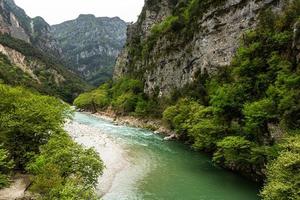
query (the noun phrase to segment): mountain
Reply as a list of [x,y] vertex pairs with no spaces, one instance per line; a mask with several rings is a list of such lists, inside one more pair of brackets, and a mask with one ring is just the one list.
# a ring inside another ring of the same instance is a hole
[[182,1],[180,0],[146,0],[145,5],[141,13],[137,22],[128,27],[126,47],[118,58],[114,74],[115,78],[126,76],[132,76],[145,81],[145,92],[151,95],[168,96],[176,89],[181,89],[186,85],[195,81],[199,73],[213,73],[219,69],[229,65],[239,45],[240,40],[246,31],[256,27],[260,11],[270,8],[276,11],[280,11],[284,1],[272,0],[263,1],[245,0],[223,0],[219,1],[207,0],[201,2],[197,0]]
[[68,70],[60,60],[60,50],[55,39],[50,35],[50,26],[41,17],[31,18],[27,16],[23,9],[19,8],[14,2],[13,0],[0,0],[0,81],[7,84],[16,85],[21,85],[33,88],[38,91],[44,93],[60,97],[67,101],[71,101],[79,93],[84,91],[90,87],[72,72]]
[[61,24],[52,26],[51,31],[53,36],[58,42],[62,50],[62,55],[67,62],[71,64],[73,70],[77,72],[83,76],[85,80],[94,85],[99,85],[112,77],[113,69],[116,59],[120,51],[124,46],[126,38],[126,31],[127,25],[124,21],[117,17],[112,18],[102,17],[97,18],[93,15],[80,15],[77,19],[65,22]]
[[50,33],[50,25],[46,22],[41,17],[37,17],[32,19],[26,15],[25,11],[16,5],[13,0],[0,0],[0,33],[5,34],[5,33],[15,38],[22,40],[31,44],[37,48],[45,52],[50,53],[57,55],[61,52],[56,42]]

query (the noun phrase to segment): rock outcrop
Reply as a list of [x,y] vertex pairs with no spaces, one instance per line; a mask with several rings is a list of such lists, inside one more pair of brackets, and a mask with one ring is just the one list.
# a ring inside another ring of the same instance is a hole
[[97,18],[93,15],[80,15],[77,19],[65,22],[61,24],[52,26],[52,34],[57,40],[62,50],[62,55],[71,65],[73,70],[80,74],[88,81],[92,84],[97,85],[111,78],[115,61],[120,51],[124,46],[126,38],[126,22],[117,17],[112,18],[102,17]]
[[[167,96],[175,89],[179,89],[194,81],[197,73],[213,73],[218,69],[230,64],[245,30],[253,29],[257,24],[258,18],[260,11],[267,8],[272,8],[275,12],[281,10],[284,2],[283,0],[247,0],[205,1],[194,14],[180,14],[179,17],[174,17],[174,23],[170,29],[162,31],[154,37],[154,25],[162,29],[169,24],[165,21],[172,19],[171,15],[176,16],[174,13],[184,13],[184,9],[194,9],[189,7],[189,1],[164,0],[147,0],[143,10],[137,22],[129,26],[127,34],[128,37],[126,46],[122,53],[118,58],[114,74],[114,78],[125,76],[132,76],[143,80],[145,84],[144,89],[146,94],[157,96]],[[185,16],[191,17],[189,23],[182,25],[182,21]],[[187,6],[182,8],[182,4],[187,4]]]
[[52,54],[55,56],[59,56],[61,51],[56,42],[50,33],[50,25],[46,22],[41,17],[37,17],[32,19],[28,16],[26,14],[24,10],[17,6],[13,0],[0,0],[0,34],[8,34],[13,37],[27,42],[40,49],[41,51]]

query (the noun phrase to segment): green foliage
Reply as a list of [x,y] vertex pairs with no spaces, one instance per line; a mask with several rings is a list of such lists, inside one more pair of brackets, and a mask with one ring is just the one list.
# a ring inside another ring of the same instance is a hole
[[75,99],[74,104],[75,105],[80,108],[91,110],[93,110],[95,113],[97,110],[97,108],[101,109],[105,108],[109,105],[110,101],[110,97],[109,97],[107,85],[103,85],[97,89],[87,93],[84,93],[80,95]]
[[35,192],[43,195],[47,199],[75,199],[96,198],[92,187],[97,183],[98,177],[102,174],[103,168],[103,164],[98,155],[93,149],[84,149],[79,145],[72,141],[72,139],[64,133],[58,135],[51,138],[47,144],[41,147],[41,153],[27,166],[27,170],[31,173],[35,175],[31,189]]
[[214,159],[213,157],[214,162],[221,164],[224,162],[224,164],[229,166],[232,165],[244,164],[248,164],[248,160],[251,154],[251,148],[253,144],[251,142],[240,136],[228,136],[221,141],[217,143],[218,150],[214,155]]
[[165,19],[165,20],[160,23],[153,26],[151,30],[151,34],[154,35],[158,35],[166,33],[178,19],[178,16],[170,16]]
[[138,97],[132,93],[128,92],[130,93],[125,93],[117,97],[118,98],[114,100],[112,104],[113,106],[113,107],[122,112],[129,113],[135,111],[135,109],[138,99]]
[[246,104],[245,103],[243,112],[245,117],[245,126],[244,128],[246,133],[250,135],[249,137],[253,140],[257,139],[259,141],[255,141],[262,144],[264,139],[269,138],[270,138],[269,134],[268,125],[272,120],[272,119],[276,119],[276,115],[274,115],[276,111],[276,107],[275,107],[273,102],[269,99],[263,99],[256,102]]
[[33,175],[33,182],[30,188],[33,191],[40,194],[42,199],[57,200],[63,199],[67,200],[72,199],[97,199],[94,191],[94,187],[97,182],[98,178],[102,173],[104,167],[103,163],[94,149],[85,149],[80,145],[76,143],[63,131],[62,127],[66,119],[70,117],[71,113],[69,106],[55,98],[41,95],[22,88],[15,88],[0,84],[0,141],[4,144],[0,146],[0,188],[7,186],[9,182],[9,175],[15,169],[26,171]]
[[213,107],[214,109],[215,115],[228,121],[232,120],[241,116],[241,112],[243,104],[244,101],[247,95],[245,87],[242,86],[244,85],[236,84],[225,84],[217,89],[216,92],[211,95],[211,98],[210,103]]
[[3,148],[1,144],[0,146],[0,189],[4,187],[8,186],[9,182],[9,175],[10,175],[12,170],[14,166],[14,164],[13,160],[11,160],[10,156],[8,151]]
[[84,93],[80,95],[75,99],[74,104],[76,106],[79,108],[88,110],[96,112],[97,111],[106,109],[110,107],[120,114],[131,114],[137,116],[156,116],[160,114],[159,108],[155,100],[150,99],[143,94],[143,84],[138,80],[127,78],[122,78],[115,82],[111,83],[107,83],[102,85],[98,88],[90,92]]
[[99,199],[96,195],[93,187],[82,184],[81,180],[77,178],[70,178],[72,179],[68,179],[64,185],[58,193],[52,196],[49,200],[87,200],[85,199],[93,200],[97,200]]
[[139,97],[139,98],[136,104],[135,111],[134,110],[135,115],[140,116],[146,116],[150,114],[148,113],[153,113],[151,114],[155,115],[155,108],[157,107],[157,103],[153,100],[145,99],[146,98]]
[[4,144],[11,154],[11,155],[15,161],[17,167],[23,168],[25,164],[30,158],[34,154],[39,152],[39,146],[46,143],[51,135],[61,130],[61,126],[66,118],[70,115],[69,107],[65,104],[61,103],[61,101],[55,98],[40,95],[21,88],[14,88],[3,85],[0,85],[0,127],[1,137],[3,137]]
[[199,149],[209,151],[214,151],[217,141],[222,138],[223,135],[226,134],[226,127],[221,125],[213,116],[213,111],[212,107],[206,107],[201,105],[197,102],[192,100],[186,99],[181,99],[175,106],[171,106],[166,109],[163,114],[163,119],[170,124],[171,128],[175,129],[183,138],[187,137],[192,141],[194,149]]
[[300,139],[299,135],[287,139],[289,140],[283,145],[284,149],[280,154],[277,159],[268,164],[267,169],[267,181],[261,193],[264,200],[271,200],[275,199],[282,200],[290,199],[291,200],[295,200],[300,198],[299,188],[300,182],[300,145],[299,143]]

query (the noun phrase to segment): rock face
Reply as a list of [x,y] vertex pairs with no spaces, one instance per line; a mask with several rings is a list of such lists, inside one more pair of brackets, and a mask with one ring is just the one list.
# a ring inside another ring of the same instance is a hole
[[113,69],[116,59],[120,51],[124,46],[126,38],[126,31],[127,23],[117,17],[113,18],[101,17],[97,18],[93,15],[80,15],[77,19],[65,22],[61,24],[52,26],[52,34],[58,41],[62,49],[63,56],[71,65],[73,70],[79,72],[88,81],[92,84],[97,85],[107,80],[112,77]]
[[42,17],[37,17],[32,19],[26,15],[25,11],[16,5],[13,0],[0,0],[0,33],[4,34],[8,34],[13,37],[24,41],[29,43],[43,51],[49,53],[53,54],[57,57],[61,51],[58,46],[56,42],[50,33],[50,27],[48,23],[44,21]]
[[62,98],[63,100],[71,102],[77,95],[90,87],[76,75],[63,66],[59,58],[61,51],[56,42],[50,34],[50,27],[40,16],[33,19],[27,16],[25,12],[15,4],[13,0],[0,0],[0,83],[3,83],[13,85],[21,85],[27,87],[33,88],[37,91]]
[[[147,0],[143,10],[137,22],[128,28],[126,46],[122,53],[118,58],[115,69],[114,78],[125,76],[133,76],[137,78],[142,79],[145,83],[144,89],[147,94],[155,96],[167,96],[175,89],[179,89],[194,81],[197,73],[203,72],[213,73],[219,68],[230,64],[244,32],[255,27],[257,22],[260,11],[269,7],[275,11],[281,11],[284,0],[240,0],[214,1],[202,1],[207,3],[203,4],[204,10],[198,10],[191,23],[185,26],[185,33],[179,28],[174,26],[173,30],[168,30],[162,33],[154,39],[150,36],[153,35],[153,28],[155,24],[163,24],[166,18],[175,13],[183,2],[187,4],[188,1],[164,0]],[[149,43],[152,45],[146,54],[139,54],[138,51],[144,51]]]

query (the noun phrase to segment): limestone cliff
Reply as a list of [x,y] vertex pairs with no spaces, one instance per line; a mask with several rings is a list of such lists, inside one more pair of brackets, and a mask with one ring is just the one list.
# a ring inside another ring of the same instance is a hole
[[191,0],[146,0],[144,8],[137,22],[129,26],[127,34],[128,39],[125,47],[116,64],[114,76],[116,78],[123,76],[130,76],[144,80],[144,89],[147,94],[157,96],[166,96],[176,89],[184,87],[185,85],[194,81],[197,73],[212,73],[219,68],[230,64],[238,46],[240,40],[246,31],[255,27],[257,23],[260,11],[267,8],[272,8],[275,12],[281,10],[285,0],[207,0],[203,1]]

